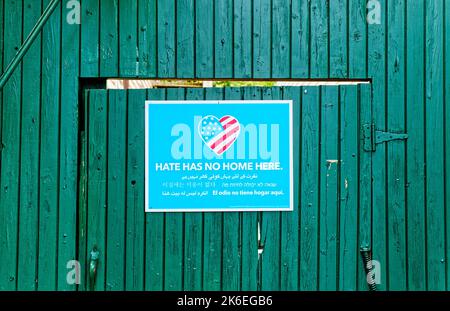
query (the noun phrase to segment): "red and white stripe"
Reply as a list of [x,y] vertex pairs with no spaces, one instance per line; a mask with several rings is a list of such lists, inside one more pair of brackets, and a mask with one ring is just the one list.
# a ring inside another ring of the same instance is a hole
[[220,133],[215,137],[208,142],[208,146],[218,155],[222,154],[231,147],[231,146],[235,141],[239,135],[240,131],[240,125],[238,121],[233,117],[229,116],[226,116],[219,120],[224,130],[224,131]]

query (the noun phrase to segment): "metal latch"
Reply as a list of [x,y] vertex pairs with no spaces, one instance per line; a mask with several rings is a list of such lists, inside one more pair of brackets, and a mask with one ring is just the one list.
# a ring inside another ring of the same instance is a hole
[[375,129],[375,124],[364,124],[363,128],[364,150],[370,152],[376,151],[376,145],[387,142],[397,140],[408,140],[408,134],[404,133],[397,133],[380,131]]

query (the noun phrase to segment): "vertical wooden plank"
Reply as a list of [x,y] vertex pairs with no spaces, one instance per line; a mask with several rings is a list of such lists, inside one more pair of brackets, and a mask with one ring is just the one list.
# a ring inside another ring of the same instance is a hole
[[139,52],[137,46],[137,39],[139,34],[137,32],[137,9],[138,1],[134,0],[120,0],[119,3],[119,73],[120,77],[136,77],[139,73]]
[[272,62],[271,77],[276,78],[289,78],[290,76],[291,49],[290,38],[291,25],[290,21],[291,17],[291,2],[288,6],[284,0],[272,0]]
[[[358,245],[364,247],[370,247],[372,240],[372,213],[373,215],[372,206],[372,152],[367,152],[363,150],[363,145],[361,142],[361,133],[359,133],[359,138],[360,142],[359,147],[360,151],[359,160],[359,204],[358,225],[359,223]],[[359,123],[360,129],[362,124],[370,124],[372,117],[372,94],[371,85],[368,84],[358,85],[359,98],[358,99],[358,105],[360,124]],[[358,289],[365,291],[368,289],[367,278],[361,258],[359,261],[359,269],[357,273],[358,279]]]
[[[367,19],[366,21],[367,13],[367,0],[351,0],[349,3],[348,20],[349,18],[348,38],[349,42],[348,50],[349,56],[348,60],[349,72],[349,77],[354,78],[361,78],[366,77],[367,69],[366,71],[367,63],[366,57],[367,35]],[[383,26],[375,24],[370,26],[372,28],[381,27]],[[389,1],[379,1],[381,6]],[[381,31],[380,36],[382,33],[383,29],[376,29],[375,32]],[[382,42],[378,42],[378,44],[383,44]],[[383,12],[381,17],[384,17]]]
[[291,72],[292,78],[308,78],[310,65],[309,57],[310,53],[310,15],[310,2],[302,0],[292,0],[292,8],[291,25],[292,29],[291,36]]
[[176,57],[177,61],[177,78],[193,78],[195,70],[194,65],[195,65],[194,61],[195,57],[194,53],[195,37],[194,30],[195,24],[194,15],[194,0],[177,0],[176,4],[177,14],[176,25],[177,37],[177,47],[176,49],[177,53]]
[[[401,141],[388,142],[387,149],[388,168],[387,171],[387,190],[388,220],[388,255],[389,277],[389,290],[406,290],[406,230],[405,181],[405,143]],[[395,0],[388,2],[388,52],[387,59],[388,63],[387,72],[388,79],[387,90],[387,127],[389,131],[398,132],[406,132],[404,127],[405,121],[404,101],[405,97],[405,44],[404,40],[405,36],[404,22],[405,4],[403,0]]]
[[[241,213],[223,213],[223,227],[222,232],[223,238],[223,245],[222,264],[223,268],[222,273],[222,290],[227,291],[236,291],[240,290],[241,278],[241,263],[242,257],[241,252],[242,248],[241,241]],[[238,88],[226,88],[224,91],[226,100],[238,100],[242,99],[242,89]]]
[[99,73],[99,38],[100,28],[99,9],[100,7],[99,0],[83,0],[81,4],[82,7],[81,12],[81,63],[80,67],[82,77],[97,77]]
[[253,78],[266,78],[271,76],[271,33],[272,13],[271,0],[254,0],[253,9]]
[[[450,4],[444,3],[445,12],[444,15],[445,26],[444,51],[444,65],[445,69],[444,76],[444,87],[445,91],[444,96],[445,109],[446,113],[445,120],[445,134],[446,140],[445,144],[446,148],[445,153],[445,163],[446,169],[445,173],[446,179],[446,219],[450,214],[450,163],[448,159],[450,154],[450,106],[447,101],[450,100],[450,88],[448,87],[450,72],[450,66],[448,65],[450,62]],[[447,230],[447,252],[446,254],[447,258],[446,262],[447,268],[447,290],[450,290],[450,272],[448,258],[450,258],[450,227],[447,222],[446,226]]]
[[347,58],[348,54],[347,37],[348,32],[347,17],[348,0],[336,0],[334,1],[329,1],[329,14],[330,32],[329,34],[330,50],[329,60],[330,64],[330,78],[346,78],[348,75],[347,68],[348,70]]
[[[165,274],[164,266],[165,242],[164,238],[165,232],[165,215],[161,213],[148,213],[144,216],[146,220],[145,263],[145,289],[154,291],[159,290],[163,290],[165,286],[164,281]],[[145,177],[143,174],[145,164],[143,157],[145,153],[143,148],[145,136],[143,132],[144,121],[144,110],[139,110],[139,113],[136,112],[132,121],[137,123],[139,127],[138,129],[141,136],[137,143],[136,150],[138,158],[140,168],[138,180],[144,182]],[[163,100],[167,97],[164,89],[154,89],[148,91],[147,98],[153,100]],[[145,211],[143,201],[139,201],[135,208],[139,214]],[[143,107],[145,98],[140,97],[140,103],[135,103]],[[129,94],[134,98],[138,94],[134,91]],[[129,126],[136,127],[136,123],[130,123]],[[135,232],[139,235],[139,230]],[[140,251],[137,248],[136,252]]]
[[98,258],[98,264],[95,282],[94,284],[90,283],[91,290],[105,290],[105,273],[107,253],[107,233],[106,229],[107,193],[107,161],[108,157],[107,134],[108,129],[107,118],[108,111],[107,92],[102,90],[89,91],[89,95],[88,147],[88,187],[87,191],[88,197],[87,216],[87,235],[88,261],[91,257],[91,251],[97,251],[99,255]]
[[[155,234],[160,235],[162,231],[156,220],[154,222],[145,218],[144,198],[145,164],[144,150],[145,146],[144,115],[144,111],[146,96],[146,90],[136,90],[128,92],[128,97],[127,152],[127,180],[126,237],[126,264],[125,273],[126,277],[125,290],[130,291],[138,291],[144,289],[145,274],[144,263],[145,250],[157,252],[162,246],[157,247],[160,243],[152,244],[153,238],[146,230],[145,223],[149,224],[150,228],[155,228]],[[155,261],[160,262],[159,258],[155,256]],[[146,238],[150,245],[145,245]],[[158,254],[162,254],[160,250]]]
[[[38,37],[24,58],[22,68],[23,72],[22,85],[22,102],[20,152],[19,216],[18,261],[18,284],[17,289],[21,291],[36,290],[37,271],[38,227],[38,191],[37,193],[39,174],[39,147],[40,107],[40,81],[39,77],[41,73],[41,37]],[[23,32],[25,35],[29,33],[40,16],[41,8],[41,1],[24,0],[23,3]]]
[[[60,105],[60,135],[59,152],[60,156],[59,167],[59,192],[58,247],[58,263],[63,263],[57,265],[58,273],[58,290],[72,290],[77,289],[75,285],[67,284],[67,262],[76,258],[76,238],[78,186],[78,157],[79,103],[79,75],[80,53],[79,49],[80,37],[80,25],[71,25],[64,21],[65,13],[62,17],[61,36],[61,52],[60,93],[61,97],[60,102],[65,104]],[[86,267],[84,261],[86,257],[81,248],[78,259],[82,265],[82,269]],[[68,0],[62,1],[62,8],[67,7]],[[81,235],[79,240],[82,241]]]
[[215,69],[214,78],[228,78],[233,77],[233,43],[233,18],[234,14],[233,9],[233,0],[216,0],[214,7],[214,16],[215,42],[214,49],[215,53],[214,57],[215,61]]
[[340,155],[341,165],[339,194],[340,203],[339,246],[339,290],[352,291],[357,290],[357,269],[360,261],[358,239],[357,233],[358,229],[358,161],[359,155],[357,134],[360,130],[358,122],[355,122],[358,112],[358,97],[357,87],[345,87],[340,87],[339,110],[340,108]]
[[311,0],[311,28],[310,37],[311,45],[310,62],[311,78],[326,78],[329,74],[329,62],[328,57],[329,53],[328,38],[329,34],[328,23],[328,2],[320,0]]
[[300,148],[301,126],[300,122],[301,100],[301,87],[287,87],[282,90],[284,100],[293,100],[293,137],[294,147],[293,155],[294,163],[293,167],[294,175],[294,208],[293,212],[283,213],[281,215],[281,273],[280,277],[281,281],[281,290],[285,290],[294,291],[298,290],[298,283],[299,247],[298,249],[299,241],[299,192],[300,188],[299,184],[300,170]]
[[108,162],[107,183],[107,240],[106,251],[107,255],[106,260],[106,290],[118,291],[124,290],[125,280],[124,270],[125,264],[125,230],[126,208],[126,183],[127,125],[127,95],[125,91],[121,90],[114,90],[109,92],[108,111],[108,135],[107,139],[108,147],[107,164]]
[[210,78],[214,77],[214,6],[215,2],[207,0],[196,0],[195,5],[195,36],[196,40],[195,45],[195,55],[196,71],[195,78]]
[[[2,257],[0,267],[0,290],[17,290],[17,243],[18,239],[19,169],[20,143],[20,135],[21,113],[21,66],[20,64],[3,89],[3,102],[2,143],[1,161],[0,184],[1,193],[0,198],[0,246],[2,250]],[[9,0],[4,2],[4,11],[9,13],[5,14],[4,23],[4,62],[9,63],[13,58],[21,44],[22,32],[22,1]]]
[[407,5],[406,64],[407,81],[406,98],[406,131],[409,136],[406,145],[407,185],[406,183],[407,227],[408,290],[426,290],[426,240],[425,223],[426,219],[425,212],[425,189],[424,178],[425,174],[424,143],[424,126],[425,122],[424,115],[424,86],[425,62],[424,45],[425,35],[424,31],[425,19],[425,1],[408,1]]
[[[280,290],[280,275],[281,269],[280,265],[281,261],[280,257],[281,237],[281,212],[263,212],[261,215],[261,242],[263,247],[262,252],[260,255],[261,273],[260,287],[262,291],[271,290]],[[263,88],[262,100],[281,99],[282,97],[280,88]]]
[[235,67],[234,74],[234,78],[250,78],[252,74],[252,2],[244,0],[234,0],[234,61]]
[[[183,254],[184,246],[184,214],[176,213],[167,213],[165,217],[166,224],[165,225],[165,233],[164,256],[165,260],[164,265],[164,290],[171,291],[178,291],[183,290],[183,280],[184,258]],[[167,100],[185,100],[185,90],[181,88],[167,89]]]
[[[222,282],[222,265],[223,255],[227,256],[227,254],[223,252],[222,237],[223,239],[223,213],[204,213],[204,226],[203,243],[204,247],[203,254],[203,286],[202,290],[215,291],[220,291]],[[222,100],[224,97],[224,90],[221,88],[210,88],[205,90],[205,100]]]
[[[380,262],[380,272],[381,284],[378,284],[377,289],[382,290],[386,290],[388,281],[387,268],[388,270],[387,251],[387,235],[386,192],[386,148],[385,144],[379,144],[373,156],[373,219],[372,247],[373,259]],[[386,130],[386,122],[385,118],[386,114],[386,60],[387,56],[386,45],[386,34],[387,8],[386,1],[381,1],[381,24],[368,25],[368,74],[373,78],[372,82],[373,104],[373,121],[379,130]],[[361,290],[367,290],[367,284],[364,277],[360,277],[360,273],[364,273],[364,269],[358,251],[358,277]],[[358,33],[358,28],[353,28],[354,22],[350,19],[349,38],[356,38]],[[358,56],[354,51],[359,51],[354,45],[358,43],[351,40],[350,44],[352,47],[349,52],[351,58]],[[355,69],[350,69],[349,76],[353,76]],[[351,0],[348,5],[353,6]],[[354,8],[351,12],[355,12]]]
[[[199,213],[185,213],[184,252],[184,291],[191,291],[202,290],[203,282],[202,274],[203,268],[203,214]],[[186,100],[204,100],[204,93],[202,89],[186,89]]]
[[139,59],[138,63],[140,76],[151,77],[157,77],[157,4],[157,0],[138,0],[138,33],[139,31],[138,40]]
[[319,180],[318,176],[319,168],[319,147],[320,131],[319,127],[320,121],[320,95],[320,88],[316,87],[307,87],[303,89],[302,102],[302,139],[301,155],[302,159],[301,168],[301,185],[300,204],[301,222],[300,227],[301,231],[300,240],[300,290],[318,290],[318,216],[318,201],[319,195],[318,190]]
[[443,134],[444,122],[443,81],[444,77],[443,40],[443,2],[435,0],[426,0],[426,103],[425,111],[426,117],[426,178],[427,254],[428,290],[446,290],[445,246],[444,177],[442,173],[444,168],[444,139]]
[[338,200],[338,188],[339,170],[341,162],[339,155],[339,118],[338,87],[331,86],[322,88],[321,93],[321,134],[320,143],[321,147],[320,156],[320,176],[319,221],[319,248],[320,252],[319,261],[319,290],[337,290],[337,282],[338,278],[337,263],[339,249],[338,240],[339,229],[338,226],[339,209]]
[[[0,47],[2,52],[0,54],[0,67],[2,72],[4,71],[3,67],[4,67],[3,63],[4,51],[4,0],[0,5]],[[3,97],[3,93],[1,89],[0,91],[0,136],[1,138],[2,124],[2,115]],[[0,169],[1,167],[1,156],[0,158]]]
[[[258,232],[260,225],[258,213],[250,212],[243,212],[242,215],[241,226],[242,230],[241,235],[242,254],[241,273],[241,291],[254,291],[260,288],[260,281],[261,283],[259,267],[260,261],[258,250],[259,246],[263,246],[263,241],[258,240],[259,237]],[[243,100],[258,100],[262,99],[262,95],[261,88],[251,88],[247,87],[243,89]]]
[[176,76],[176,43],[175,39],[176,33],[176,21],[175,0],[167,0],[163,1],[159,1],[157,5],[158,33],[157,41],[158,45],[158,77],[164,78]]
[[[40,126],[40,137],[39,192],[39,221],[38,286],[38,290],[56,290],[57,282],[57,256],[58,236],[57,232],[58,226],[58,194],[59,182],[58,178],[59,154],[59,116],[60,108],[59,103],[61,47],[60,33],[61,25],[61,8],[57,8],[42,31],[42,96]],[[49,0],[43,2],[44,7],[48,6]]]
[[118,28],[119,0],[111,0],[109,1],[102,1],[100,4],[100,52],[99,58],[100,66],[100,75],[106,77],[114,77],[118,76],[119,61],[118,57],[119,39]]

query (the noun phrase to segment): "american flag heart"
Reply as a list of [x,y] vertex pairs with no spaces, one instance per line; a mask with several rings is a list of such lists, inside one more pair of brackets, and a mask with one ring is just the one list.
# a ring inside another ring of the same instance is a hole
[[241,127],[239,121],[235,117],[227,115],[220,119],[214,116],[207,116],[203,118],[199,124],[198,129],[200,136],[204,142],[211,150],[218,155],[221,155],[229,149],[234,143],[239,136]]

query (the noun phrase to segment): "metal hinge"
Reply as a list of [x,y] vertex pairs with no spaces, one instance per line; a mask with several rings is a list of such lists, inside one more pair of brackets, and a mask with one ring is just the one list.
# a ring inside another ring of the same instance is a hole
[[364,124],[363,128],[364,150],[368,152],[372,152],[376,151],[376,145],[387,142],[397,140],[408,140],[408,134],[404,133],[397,133],[380,131],[375,129],[375,124]]

